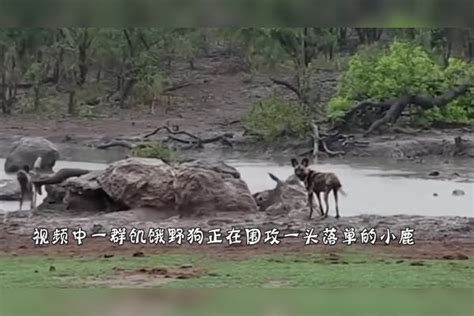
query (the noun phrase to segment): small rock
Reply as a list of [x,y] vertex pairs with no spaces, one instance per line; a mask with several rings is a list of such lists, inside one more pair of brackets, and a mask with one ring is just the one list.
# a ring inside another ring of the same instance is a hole
[[91,230],[91,233],[94,234],[100,233],[103,228],[104,227],[100,224],[94,224]]
[[433,171],[429,173],[429,176],[439,176],[440,174],[440,172],[438,171]]
[[115,256],[112,254],[104,254],[104,258],[111,258]]
[[446,260],[467,260],[470,258],[464,254],[458,253],[454,255],[444,255],[442,258]]
[[461,196],[465,195],[465,192],[463,190],[457,189],[453,191],[452,194],[454,196]]
[[53,272],[56,271],[56,270],[54,266],[50,266],[49,268],[49,272]]
[[456,256],[456,259],[459,260],[468,260],[469,258],[467,255],[458,253]]
[[438,193],[433,193],[433,196],[437,197],[438,195]]
[[188,269],[193,268],[193,265],[191,264],[184,264],[179,267],[183,269]]
[[39,271],[38,270],[34,270],[34,273],[38,273]]
[[143,252],[139,251],[141,252],[137,252],[133,254],[133,257],[144,257],[145,256]]

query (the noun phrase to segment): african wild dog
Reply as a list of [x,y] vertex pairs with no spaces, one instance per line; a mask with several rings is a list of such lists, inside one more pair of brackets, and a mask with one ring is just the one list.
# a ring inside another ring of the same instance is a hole
[[[294,158],[291,161],[296,176],[302,181],[303,181],[308,194],[308,201],[310,208],[309,220],[311,219],[313,212],[313,193],[315,193],[318,200],[321,216],[328,217],[329,205],[328,201],[330,192],[332,191],[334,195],[336,212],[335,218],[339,218],[338,199],[338,190],[344,195],[347,194],[342,190],[342,186],[338,178],[334,173],[318,172],[308,167],[309,161],[306,157],[299,164],[298,159]],[[320,197],[320,193],[325,192],[326,213],[324,213]]]
[[31,196],[31,208],[33,208],[34,200],[35,195],[31,179],[30,170],[28,165],[25,165],[24,167],[17,172],[17,180],[20,186],[20,200],[19,209],[21,212],[22,208],[23,202],[26,196],[29,195]]
[[33,172],[30,172],[30,169],[28,165],[24,165],[17,173],[17,180],[19,184],[20,188],[20,201],[19,210],[21,211],[25,197],[30,194],[31,198],[31,204],[30,209],[36,209],[36,196],[38,192],[37,187],[33,182],[32,178],[37,176],[41,167],[42,159],[43,158],[39,157],[35,160]]

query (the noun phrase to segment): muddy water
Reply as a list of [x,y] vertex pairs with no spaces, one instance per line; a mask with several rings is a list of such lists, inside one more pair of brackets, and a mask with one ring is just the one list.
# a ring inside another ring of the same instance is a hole
[[[428,171],[427,166],[412,164],[406,166],[400,165],[389,165],[366,160],[343,163],[321,163],[316,167],[322,171],[331,171],[336,173],[340,178],[344,188],[348,195],[340,197],[340,211],[343,216],[366,214],[389,215],[401,214],[435,216],[449,215],[474,217],[474,204],[473,199],[474,183],[465,181],[461,178],[451,179],[425,179]],[[255,160],[227,160],[227,163],[238,169],[252,192],[273,188],[276,184],[268,176],[269,171],[283,180],[292,174],[292,168],[286,164]],[[106,164],[68,161],[59,161],[56,165],[55,170],[66,167],[76,167],[93,170],[103,169]],[[442,174],[455,171],[462,175],[468,175],[471,171],[465,164],[453,165],[441,164],[437,166],[430,165],[428,170],[439,170]],[[0,210],[14,210],[18,209],[18,203],[0,201]],[[453,190],[463,190],[466,194],[462,196],[452,196]],[[0,178],[13,178],[15,175],[4,175],[2,166],[0,170]],[[4,165],[4,159],[0,159],[0,166]],[[333,200],[329,199],[332,207],[333,207]],[[376,165],[376,167],[366,167],[369,165]]]

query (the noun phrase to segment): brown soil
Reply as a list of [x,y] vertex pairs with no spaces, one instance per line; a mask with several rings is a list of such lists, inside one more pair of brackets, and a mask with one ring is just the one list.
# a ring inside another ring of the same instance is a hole
[[[131,211],[85,217],[70,217],[66,214],[62,215],[38,215],[30,218],[13,213],[0,224],[0,255],[63,255],[73,257],[91,256],[96,257],[109,257],[117,255],[133,256],[137,257],[158,254],[178,252],[205,253],[219,258],[237,260],[263,254],[298,254],[319,252],[331,254],[341,251],[361,251],[408,259],[429,259],[458,260],[474,258],[474,222],[473,218],[447,217],[393,216],[388,217],[371,215],[349,217],[338,219],[330,218],[323,220],[317,218],[308,223],[304,214],[289,214],[288,217],[270,218],[261,214],[230,214],[214,219],[184,219],[177,223],[176,219],[168,219],[155,222],[150,218],[144,222],[137,212]],[[204,245],[190,245],[185,238],[180,246],[175,243],[157,244],[133,244],[127,241],[121,246],[108,241],[110,229],[114,227],[126,227],[128,232],[134,227],[148,232],[149,227],[158,228],[179,227],[185,229],[200,227],[205,234]],[[34,227],[47,227],[50,232],[50,238],[54,228],[67,227],[71,230],[81,226],[88,234],[92,231],[108,232],[106,238],[85,238],[83,244],[78,246],[69,233],[69,245],[61,245],[36,246],[32,239]],[[245,231],[242,235],[242,245],[229,245],[225,239],[226,233],[233,228],[251,228],[258,227],[263,231],[277,228],[281,235],[288,233],[300,232],[300,238],[281,238],[278,246],[261,242],[257,245],[251,246],[245,244]],[[314,228],[317,233],[327,227],[336,227],[339,240],[335,246],[323,245],[319,236],[319,244],[305,245],[302,237],[306,228]],[[360,237],[358,233],[356,244],[349,246],[342,243],[342,231],[347,227],[354,227],[359,233],[364,228],[375,228],[378,238],[375,245],[359,243]],[[398,244],[398,239],[386,246],[380,239],[387,227],[399,237],[400,229],[407,227],[414,228],[415,244],[410,246]],[[220,227],[224,242],[219,245],[206,245],[208,230]],[[145,273],[157,273],[161,271],[141,271]]]
[[133,271],[118,269],[114,269],[115,273],[105,279],[99,279],[95,278],[87,279],[83,284],[89,287],[94,286],[112,288],[149,288],[179,279],[197,278],[208,273],[206,270],[189,267],[161,267],[159,268],[154,268],[146,269],[144,268]]

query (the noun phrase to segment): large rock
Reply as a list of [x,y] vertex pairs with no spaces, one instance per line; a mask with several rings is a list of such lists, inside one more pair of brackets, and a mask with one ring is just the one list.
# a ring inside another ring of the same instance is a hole
[[233,177],[237,179],[240,179],[240,174],[237,169],[224,163],[223,161],[219,161],[211,162],[203,160],[194,160],[194,161],[182,163],[180,166],[183,167],[190,167],[207,169],[212,170],[221,174],[224,176],[228,176]]
[[104,192],[115,202],[125,205],[130,208],[146,207],[166,212],[174,212],[182,215],[191,214],[207,214],[217,212],[254,212],[258,208],[245,182],[240,179],[240,174],[234,169],[220,162],[215,164],[195,162],[174,167],[164,164],[159,161],[147,160],[136,158],[132,158],[116,162],[109,166],[102,174],[97,177],[97,181]]
[[42,165],[40,171],[50,173],[59,157],[59,152],[54,144],[42,137],[24,137],[13,143],[4,165],[5,172],[10,173],[16,172],[25,165],[28,165],[33,170],[34,163],[38,157],[42,157]]

